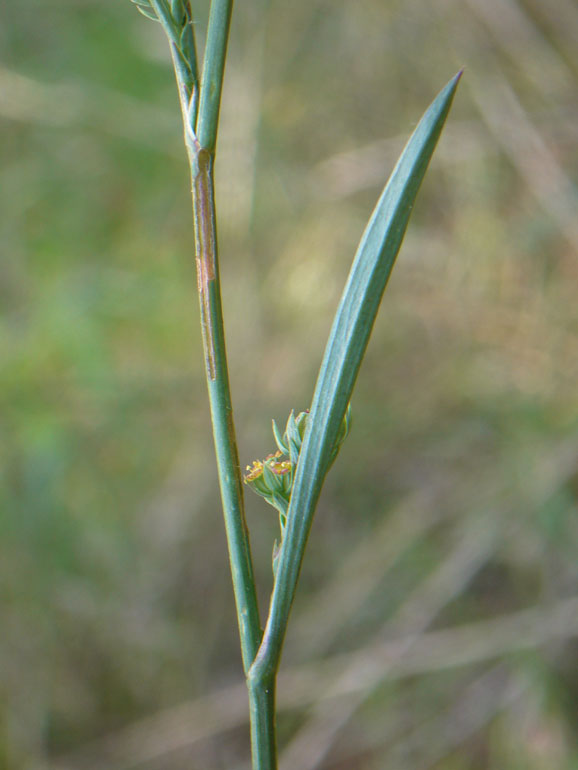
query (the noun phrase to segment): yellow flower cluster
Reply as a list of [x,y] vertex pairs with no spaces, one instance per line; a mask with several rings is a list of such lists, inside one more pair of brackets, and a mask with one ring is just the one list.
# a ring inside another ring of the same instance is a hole
[[243,477],[246,483],[255,481],[263,475],[265,466],[273,473],[277,475],[284,475],[291,472],[292,468],[292,463],[288,460],[280,460],[283,456],[280,450],[272,454],[268,455],[264,461],[255,460],[252,465],[247,465],[245,469],[249,472]]

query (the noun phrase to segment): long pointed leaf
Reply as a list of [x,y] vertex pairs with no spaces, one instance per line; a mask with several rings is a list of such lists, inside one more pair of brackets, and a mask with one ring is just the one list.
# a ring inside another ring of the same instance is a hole
[[457,74],[439,94],[424,115],[407,144],[379,200],[360,242],[332,327],[317,381],[305,436],[301,450],[287,518],[287,525],[279,560],[269,616],[263,644],[255,666],[269,671],[277,665],[288,617],[315,508],[335,445],[386,285],[403,239],[413,204],[447,116],[461,73]]

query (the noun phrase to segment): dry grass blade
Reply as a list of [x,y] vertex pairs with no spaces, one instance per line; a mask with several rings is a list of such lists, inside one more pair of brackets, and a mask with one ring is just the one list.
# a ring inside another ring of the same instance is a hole
[[[535,607],[507,615],[458,627],[425,633],[416,638],[414,634],[365,647],[353,653],[336,656],[325,661],[289,668],[280,675],[280,710],[303,707],[319,698],[337,702],[344,697],[347,703],[353,697],[367,698],[367,692],[386,671],[388,679],[394,680],[499,658],[512,653],[578,637],[578,595],[560,601],[549,607]],[[100,770],[104,762],[109,770],[129,770],[183,747],[189,746],[246,723],[248,719],[244,683],[239,684],[159,713],[84,747],[70,756],[63,756],[49,763],[49,770]],[[359,671],[360,678],[351,677],[343,680],[338,688],[334,683],[346,669]]]
[[480,116],[511,161],[544,211],[555,221],[574,249],[578,249],[578,197],[573,186],[552,151],[535,126],[514,92],[505,79],[498,76],[493,77],[486,74],[483,82],[472,78],[472,94],[479,108]]
[[[337,735],[361,705],[381,683],[389,678],[397,665],[411,650],[425,630],[448,602],[463,591],[476,573],[490,558],[496,547],[494,530],[475,522],[473,526],[469,525],[459,538],[457,544],[443,561],[441,566],[421,584],[374,638],[374,642],[350,660],[349,664],[342,667],[314,706],[312,714],[281,755],[281,768],[299,767],[303,770],[314,770],[328,753]],[[403,645],[398,645],[396,657],[386,663],[379,653],[383,637],[403,639]],[[355,690],[350,697],[341,699],[337,704],[331,702],[337,695],[350,690],[353,685]]]
[[[328,585],[323,586],[317,594],[311,597],[295,618],[293,633],[298,639],[300,657],[319,654],[332,643],[341,628],[351,620],[367,600],[372,591],[383,581],[385,575],[410,547],[423,538],[444,519],[450,514],[447,508],[442,508],[434,503],[441,491],[428,488],[411,495],[385,517],[381,525],[364,539],[344,558]],[[320,624],[318,618],[324,618]]]

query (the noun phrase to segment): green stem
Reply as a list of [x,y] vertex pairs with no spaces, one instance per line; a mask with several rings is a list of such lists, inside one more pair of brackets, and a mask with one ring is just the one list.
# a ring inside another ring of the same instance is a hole
[[269,681],[261,680],[248,680],[251,732],[251,742],[253,765],[253,770],[277,770],[276,734],[275,719],[275,692],[276,678],[272,677]]
[[[177,47],[165,0],[151,0],[169,36],[185,129],[185,139],[191,171],[193,212],[195,224],[195,253],[207,382],[218,472],[239,628],[244,669],[247,676],[258,651],[262,636],[248,532],[244,512],[242,481],[233,421],[221,302],[213,179],[213,169],[222,87],[233,0],[212,0],[210,10],[201,86],[199,90],[193,30],[186,30],[186,45]],[[275,677],[246,677],[249,694],[253,770],[277,770],[275,727]],[[187,56],[188,66],[183,66],[182,53]]]
[[219,480],[239,626],[244,670],[248,670],[255,656],[261,639],[260,622],[247,526],[245,521],[241,475],[234,428],[225,345],[217,253],[215,205],[213,189],[213,161],[211,153],[203,149],[189,147],[192,175],[193,210],[195,222],[195,243],[198,289],[200,301],[202,335],[205,354],[207,382]]
[[210,8],[201,84],[199,109],[196,127],[196,133],[199,144],[204,149],[213,152],[215,147],[219,115],[226,54],[233,0],[212,0]]
[[[231,9],[231,3],[212,2],[205,57],[206,74],[200,93],[207,89],[211,96],[200,98],[198,122],[203,128],[203,138],[207,146],[202,147],[193,131],[190,100],[195,97],[197,69],[193,30],[186,28],[189,68],[194,80],[185,82],[171,33],[168,28],[185,128],[185,138],[191,171],[193,212],[195,225],[195,251],[203,344],[205,353],[207,383],[217,465],[239,628],[244,669],[248,670],[254,658],[261,639],[260,621],[248,532],[245,519],[241,474],[234,428],[224,333],[218,261],[215,203],[213,187],[213,160]],[[166,3],[153,0],[155,7],[161,8]]]
[[[206,372],[219,478],[240,633],[244,670],[247,675],[254,660],[261,641],[260,623],[247,527],[245,522],[240,470],[232,416],[232,409],[227,369],[217,254],[216,222],[213,186],[213,155],[196,144],[188,143],[193,183],[193,200],[198,288],[201,313],[201,324],[206,366]],[[275,697],[275,677],[248,678],[253,766],[254,770],[276,770]]]

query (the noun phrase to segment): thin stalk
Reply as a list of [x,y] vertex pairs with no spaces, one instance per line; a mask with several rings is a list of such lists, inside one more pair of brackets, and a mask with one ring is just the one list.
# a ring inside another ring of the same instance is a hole
[[244,668],[246,672],[254,659],[261,637],[260,622],[247,526],[245,521],[241,475],[233,419],[224,334],[217,252],[216,222],[213,186],[213,155],[207,151],[197,147],[190,152],[197,275],[201,315],[201,326],[206,365],[206,375],[219,480],[237,611]]
[[[205,353],[207,383],[218,473],[240,636],[244,671],[248,670],[256,654],[261,638],[260,621],[248,532],[245,519],[242,482],[233,420],[221,301],[213,176],[214,154],[232,2],[212,2],[205,54],[203,85],[199,88],[194,33],[189,1],[185,5],[187,24],[176,33],[173,13],[178,4],[174,2],[169,8],[166,0],[150,0],[169,37],[183,119],[192,183],[192,201],[195,226],[195,250],[203,345]],[[205,146],[200,143],[196,134],[196,123],[202,128]],[[205,88],[209,95],[198,98]]]
[[275,696],[276,678],[272,676],[269,681],[262,680],[258,681],[248,680],[249,701],[250,709],[251,743],[253,770],[277,770],[277,759],[275,713]]
[[[223,79],[233,0],[213,0],[210,10],[201,86],[198,86],[194,38],[191,33],[189,48],[195,59],[190,69],[195,78],[193,83],[185,82],[179,54],[173,43],[171,47],[185,129],[185,138],[192,179],[192,199],[195,228],[195,249],[202,336],[205,358],[207,383],[219,481],[238,620],[244,670],[247,674],[256,656],[262,637],[248,531],[245,519],[242,481],[235,434],[227,363],[221,300],[213,168]],[[251,746],[254,770],[277,770],[275,722],[275,683],[273,679],[268,681],[248,682],[251,731]]]
[[212,153],[215,149],[225,63],[233,0],[212,0],[210,8],[201,84],[199,110],[196,128],[197,140],[202,148]]
[[[182,101],[185,136],[192,176],[192,201],[195,226],[195,251],[202,334],[206,365],[206,375],[219,481],[238,620],[244,668],[246,672],[253,661],[261,639],[260,621],[247,525],[245,520],[242,481],[235,433],[227,363],[221,300],[213,177],[214,154],[232,2],[212,2],[208,29],[202,82],[198,109],[197,128],[202,130],[202,142],[190,126],[194,116]],[[189,94],[190,102],[196,98],[194,91]]]

